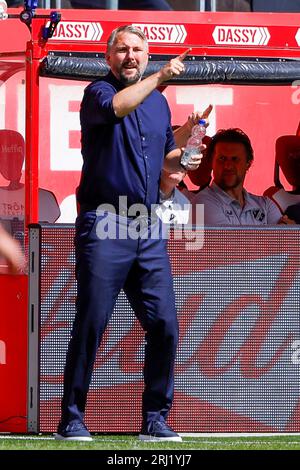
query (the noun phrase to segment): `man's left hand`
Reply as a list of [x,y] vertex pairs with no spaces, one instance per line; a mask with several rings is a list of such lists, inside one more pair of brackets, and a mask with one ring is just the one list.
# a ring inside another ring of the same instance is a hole
[[[193,155],[192,156],[190,160],[186,166],[186,170],[191,171],[198,169],[199,165],[200,166],[203,156],[203,152],[205,151],[206,147],[206,145],[202,143],[199,149],[201,153]],[[183,155],[184,149],[184,148],[181,149]]]

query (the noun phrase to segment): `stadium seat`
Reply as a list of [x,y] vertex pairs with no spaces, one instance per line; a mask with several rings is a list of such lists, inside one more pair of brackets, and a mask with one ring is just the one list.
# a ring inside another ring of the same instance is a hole
[[[287,135],[285,136],[281,136],[276,140],[275,153],[274,184],[276,185],[267,189],[264,193],[264,195],[272,199],[284,214],[288,206],[296,204],[300,201],[300,135]],[[293,188],[290,192],[284,189],[280,179],[280,170],[281,170],[287,181]]]
[[[10,223],[7,225],[15,225],[17,221],[19,226],[23,226],[24,216],[25,194],[25,185],[21,182],[23,165],[25,156],[25,144],[23,136],[18,131],[7,129],[0,129],[0,174],[7,185],[0,186],[0,218],[3,222]],[[38,188],[39,208],[39,222],[54,223],[60,215],[60,209],[56,198],[53,192],[45,189]]]

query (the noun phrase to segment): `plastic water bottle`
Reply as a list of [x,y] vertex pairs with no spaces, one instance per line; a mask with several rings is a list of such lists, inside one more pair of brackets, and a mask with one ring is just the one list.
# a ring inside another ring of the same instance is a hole
[[206,122],[204,119],[200,119],[197,124],[192,127],[191,135],[188,140],[183,154],[181,158],[181,165],[186,168],[190,161],[192,156],[199,153],[200,145],[202,144],[202,140],[206,133],[206,128],[205,126]]

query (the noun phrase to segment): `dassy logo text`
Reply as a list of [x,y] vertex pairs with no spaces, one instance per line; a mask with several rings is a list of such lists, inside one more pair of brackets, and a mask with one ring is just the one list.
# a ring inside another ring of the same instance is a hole
[[[76,41],[100,41],[102,36],[103,32],[100,22],[71,22],[61,21],[55,30],[51,40]],[[50,22],[46,25],[49,26]]]
[[172,24],[134,24],[132,25],[142,30],[146,37],[149,43],[184,43],[187,33],[184,25]]
[[268,28],[264,27],[251,27],[229,26],[216,26],[213,32],[213,39],[216,44],[222,44],[227,45],[234,44],[252,46],[263,46],[268,44],[270,38],[270,34]]
[[0,366],[2,363],[2,365],[6,364],[6,345],[4,341],[2,340],[0,340]]

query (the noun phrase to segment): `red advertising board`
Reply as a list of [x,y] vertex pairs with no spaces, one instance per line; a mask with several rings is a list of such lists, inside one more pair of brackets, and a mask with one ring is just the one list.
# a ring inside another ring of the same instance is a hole
[[27,284],[28,280],[27,276],[11,275],[0,275],[0,292],[1,304],[0,327],[0,432],[26,432],[27,428],[27,340],[27,302],[28,288]]
[[[177,353],[175,377],[175,399],[169,420],[179,432],[296,432],[300,430],[300,408],[299,404],[300,362],[299,310],[300,306],[299,273],[299,229],[273,228],[257,228],[205,229],[203,247],[197,243],[204,236],[202,231],[186,231],[181,240],[176,234],[169,244],[180,330],[180,338]],[[54,431],[59,420],[65,355],[75,310],[76,285],[74,276],[73,229],[45,227],[41,231],[42,250],[41,295],[40,370],[39,429],[45,432]],[[115,311],[97,355],[86,411],[86,423],[92,432],[138,432],[140,424],[144,339],[144,334],[125,297],[122,293],[117,300]]]

